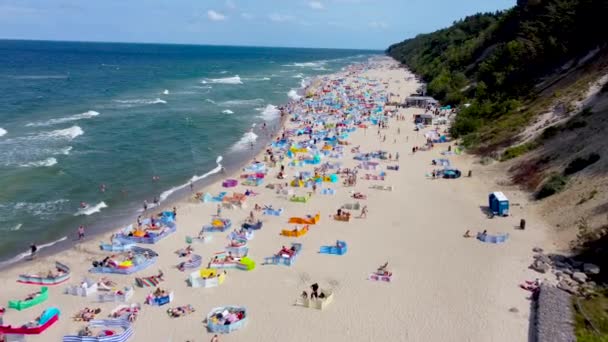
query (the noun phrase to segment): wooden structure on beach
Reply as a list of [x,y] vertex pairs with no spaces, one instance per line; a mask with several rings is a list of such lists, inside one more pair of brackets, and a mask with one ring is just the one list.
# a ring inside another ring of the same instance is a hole
[[430,105],[438,105],[438,101],[431,97],[427,96],[411,96],[404,99],[403,105],[407,107],[414,107],[425,108]]

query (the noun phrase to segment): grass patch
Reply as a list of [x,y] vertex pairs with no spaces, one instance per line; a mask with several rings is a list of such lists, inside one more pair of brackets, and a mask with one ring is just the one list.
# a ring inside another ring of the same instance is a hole
[[585,203],[588,201],[593,199],[598,192],[597,190],[593,190],[586,196],[581,198],[577,204],[578,205],[580,205]]
[[567,177],[560,174],[553,174],[542,186],[536,194],[536,199],[539,200],[551,196],[560,192],[566,187],[568,181]]
[[528,152],[534,150],[537,146],[538,148],[538,143],[534,142],[529,142],[523,144],[512,147],[509,148],[505,150],[501,157],[501,161],[505,161],[508,160],[518,157]]
[[[575,319],[575,333],[577,338],[577,342],[608,342],[608,291],[605,287],[597,291],[598,295],[588,298],[579,298],[579,303],[585,315],[585,316],[581,313],[577,305],[574,305]],[[599,330],[599,335],[595,330],[595,329]],[[584,317],[586,316],[589,320],[589,321]]]

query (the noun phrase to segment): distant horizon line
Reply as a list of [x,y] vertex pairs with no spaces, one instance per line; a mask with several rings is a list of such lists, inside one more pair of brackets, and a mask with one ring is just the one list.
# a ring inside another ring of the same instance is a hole
[[42,39],[7,38],[0,37],[0,41],[13,41],[36,42],[74,43],[82,43],[105,44],[124,44],[147,45],[161,45],[184,46],[202,46],[225,47],[237,47],[260,48],[290,49],[327,50],[339,50],[360,51],[364,51],[384,53],[385,49],[373,49],[351,48],[337,48],[315,47],[280,46],[250,45],[215,44],[205,43],[207,44],[199,43],[172,43],[150,42],[131,42],[109,41],[97,41],[75,40],[64,40]]

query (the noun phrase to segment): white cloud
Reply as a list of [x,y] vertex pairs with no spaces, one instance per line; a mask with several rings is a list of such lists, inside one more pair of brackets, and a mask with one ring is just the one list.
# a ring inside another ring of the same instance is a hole
[[271,21],[276,22],[285,22],[292,21],[296,18],[290,15],[286,15],[275,13],[271,13],[273,14],[269,14],[268,17]]
[[319,1],[310,1],[308,4],[310,8],[319,10],[324,8],[323,4]]
[[388,24],[384,22],[373,21],[368,24],[369,26],[370,27],[376,29],[386,29],[388,28]]
[[241,13],[241,17],[245,19],[253,19],[254,17],[254,15],[244,12],[246,13]]
[[235,3],[231,0],[226,0],[225,3],[226,7],[230,9],[236,9],[237,7]]
[[222,21],[226,19],[226,16],[213,10],[208,10],[207,12],[207,16],[209,20],[216,21]]

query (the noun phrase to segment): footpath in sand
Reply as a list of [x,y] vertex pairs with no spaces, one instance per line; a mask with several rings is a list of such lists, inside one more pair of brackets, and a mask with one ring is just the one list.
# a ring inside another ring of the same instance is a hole
[[[178,203],[177,232],[153,245],[143,245],[161,255],[155,265],[133,275],[106,275],[121,287],[133,285],[135,276],[153,275],[161,268],[166,276],[160,287],[175,293],[174,301],[167,306],[155,307],[143,304],[146,297],[154,288],[136,288],[130,303],[141,303],[142,309],[134,326],[133,341],[209,341],[213,335],[207,332],[203,319],[212,308],[228,305],[246,306],[249,318],[247,327],[219,337],[223,341],[527,341],[530,309],[529,294],[517,286],[522,280],[536,278],[527,267],[531,259],[533,246],[545,246],[544,227],[527,204],[526,195],[497,185],[495,175],[487,173],[468,156],[448,156],[453,165],[464,172],[473,169],[473,178],[431,179],[425,176],[433,169],[432,158],[446,158],[440,152],[447,150],[449,143],[437,144],[433,149],[412,154],[412,147],[426,144],[425,131],[413,131],[412,117],[424,110],[409,108],[392,113],[384,130],[367,122],[368,129],[359,128],[348,137],[342,158],[321,160],[352,169],[360,164],[351,149],[357,146],[362,154],[381,150],[400,155],[399,161],[374,159],[387,174],[385,180],[364,180],[366,173],[377,174],[381,171],[359,170],[355,187],[346,187],[341,183],[323,183],[307,203],[292,202],[264,185],[291,182],[298,171],[314,172],[315,164],[302,167],[285,166],[286,179],[278,180],[279,165],[269,170],[263,186],[224,189],[219,183],[200,190],[214,195],[220,192],[253,190],[260,194],[248,199],[246,209],[224,209],[221,216],[232,219],[233,227],[239,227],[256,204],[284,209],[282,216],[267,216],[254,212],[265,224],[248,243],[249,255],[257,264],[253,271],[228,270],[224,284],[213,288],[192,288],[185,282],[192,269],[182,273],[174,267],[182,260],[174,252],[185,247],[185,236],[197,236],[202,226],[209,223],[216,212],[216,204],[190,200]],[[55,259],[67,264],[73,269],[69,283],[51,287],[49,301],[24,311],[7,310],[3,322],[17,325],[30,321],[48,306],[56,306],[62,313],[60,320],[42,335],[29,337],[27,341],[60,341],[64,335],[73,334],[85,326],[82,322],[73,322],[72,316],[84,307],[101,307],[100,318],[105,318],[118,303],[94,303],[92,299],[62,294],[67,284],[78,284],[85,277],[97,280],[100,275],[87,273],[92,261],[102,259],[111,253],[99,251],[99,237],[85,242],[55,256],[3,271],[0,277],[0,301],[23,298],[37,287],[15,283],[19,273],[49,269]],[[324,77],[312,91],[318,97],[328,93],[344,98],[344,89],[357,90],[398,95],[402,99],[415,91],[418,85],[406,70],[395,68],[395,61],[378,58],[369,64],[350,68],[341,73]],[[294,306],[296,298],[313,283],[334,292],[333,302],[323,311]],[[503,190],[512,202],[511,217],[488,219],[482,210],[489,192]],[[294,229],[287,218],[320,213],[320,221],[304,236],[296,238],[280,236],[281,229]],[[292,266],[262,264],[264,260],[292,242],[303,243],[302,251]],[[360,204],[368,208],[367,218],[357,218],[361,211],[352,211],[350,222],[335,221],[332,217],[343,204],[356,202],[351,196],[355,191],[368,195]],[[212,233],[214,239],[206,244],[194,244],[194,253],[203,255],[203,267],[215,252],[223,251],[229,241],[224,233]],[[508,241],[500,246],[462,237],[466,230],[510,233]],[[302,121],[312,118],[303,111],[305,99],[287,107],[300,121],[287,120],[285,131],[302,128]],[[391,283],[370,281],[366,277],[387,261],[393,276]],[[319,254],[319,246],[335,244],[337,239],[348,243],[348,252],[343,256]],[[181,318],[169,318],[166,308],[191,304],[197,312]],[[307,195],[313,189],[290,187],[298,197]],[[514,229],[520,218],[527,218],[527,230]],[[393,191],[369,189],[373,185],[393,186]],[[321,195],[321,188],[335,188],[336,195]],[[308,135],[290,136],[293,142],[308,141]],[[386,170],[389,165],[399,165],[399,171]],[[318,107],[318,112],[328,112],[328,107]]]

